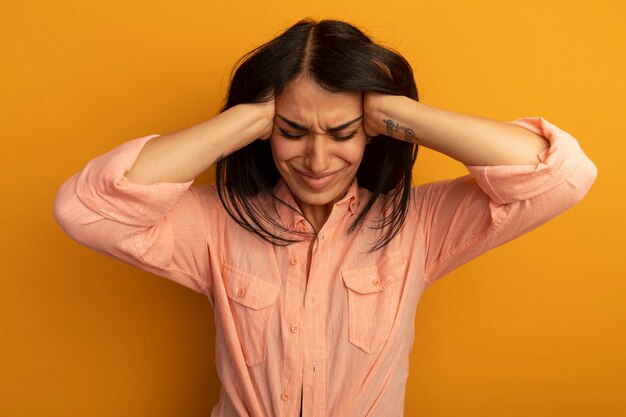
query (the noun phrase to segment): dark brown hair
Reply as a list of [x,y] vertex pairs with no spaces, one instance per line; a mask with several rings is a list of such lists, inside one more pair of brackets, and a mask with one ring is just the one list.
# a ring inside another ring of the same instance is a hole
[[[399,53],[376,43],[355,26],[342,21],[305,19],[296,23],[277,37],[244,55],[239,61],[232,75],[226,102],[221,111],[242,103],[260,103],[279,95],[290,81],[304,73],[325,89],[332,92],[355,91],[365,92],[370,91],[406,96],[418,101],[418,93],[410,65]],[[220,200],[231,217],[242,227],[273,244],[283,245],[302,240],[297,232],[286,230],[261,201],[255,198],[260,193],[271,196],[280,204],[287,204],[273,195],[272,190],[280,176],[273,160],[269,140],[257,140],[217,162],[216,181]],[[406,218],[409,201],[412,172],[418,149],[417,145],[394,139],[385,135],[378,135],[367,145],[356,175],[358,184],[371,192],[371,196],[350,226],[348,233],[352,232],[363,223],[367,214],[379,197],[385,196],[383,214],[375,227],[385,229],[381,238],[371,250],[376,250],[386,245],[400,230]]]

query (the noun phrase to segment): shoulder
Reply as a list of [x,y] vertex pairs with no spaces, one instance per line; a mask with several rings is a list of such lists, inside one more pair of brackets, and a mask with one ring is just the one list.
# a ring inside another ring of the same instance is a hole
[[212,183],[210,184],[195,184],[190,187],[190,191],[194,198],[198,203],[201,207],[203,211],[208,213],[212,213],[216,211],[220,200],[217,192],[217,188],[216,184]]

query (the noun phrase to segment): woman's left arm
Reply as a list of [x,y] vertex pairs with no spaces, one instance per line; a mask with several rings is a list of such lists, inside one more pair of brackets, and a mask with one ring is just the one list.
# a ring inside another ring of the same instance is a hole
[[420,241],[419,247],[424,249],[423,269],[426,282],[431,283],[466,262],[543,224],[576,204],[586,195],[597,175],[597,168],[582,150],[578,142],[572,135],[541,117],[523,117],[510,122],[501,122],[431,107],[402,96],[392,96],[368,93],[364,96],[365,130],[368,136],[383,134],[428,147],[443,153],[465,164],[470,174],[457,178],[412,186],[411,213],[406,220],[422,232],[415,235]]
[[383,134],[421,145],[445,154],[467,165],[474,166],[519,165],[534,165],[540,162],[537,155],[549,146],[549,142],[541,136],[519,126],[513,124],[429,106],[404,96],[396,96],[377,93],[364,93],[365,132],[369,137]]

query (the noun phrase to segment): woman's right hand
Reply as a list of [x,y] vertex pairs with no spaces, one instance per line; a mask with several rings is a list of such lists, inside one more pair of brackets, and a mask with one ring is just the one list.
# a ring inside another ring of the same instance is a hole
[[274,125],[275,109],[275,100],[272,98],[269,102],[257,103],[253,104],[254,106],[258,106],[262,113],[262,121],[263,119],[261,135],[259,135],[259,139],[266,140],[270,138],[272,134]]

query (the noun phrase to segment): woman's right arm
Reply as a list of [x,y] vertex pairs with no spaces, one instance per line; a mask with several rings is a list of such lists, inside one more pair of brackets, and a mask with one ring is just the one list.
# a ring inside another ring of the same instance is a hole
[[148,184],[158,182],[185,182],[194,179],[221,158],[259,138],[268,138],[272,132],[274,113],[274,100],[266,103],[237,105],[202,123],[153,139],[144,147],[131,170],[126,173],[126,178],[133,183]]
[[192,185],[196,176],[213,164],[218,157],[231,153],[258,138],[267,138],[273,125],[273,103],[246,104],[233,107],[207,121],[180,131],[162,136],[151,135],[127,141],[107,152],[92,159],[78,172],[66,180],[57,192],[53,210],[55,219],[68,236],[87,247],[210,296],[210,252],[213,247],[210,230],[215,229],[216,209],[219,202],[215,185]]

